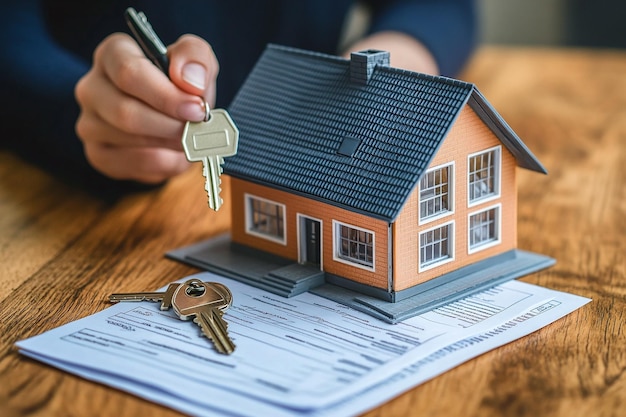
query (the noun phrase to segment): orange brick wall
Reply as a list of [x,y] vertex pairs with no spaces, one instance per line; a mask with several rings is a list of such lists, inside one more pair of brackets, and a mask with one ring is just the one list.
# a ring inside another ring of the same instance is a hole
[[[405,289],[499,253],[515,248],[517,240],[517,203],[516,180],[516,160],[469,106],[465,106],[434,159],[430,167],[441,166],[454,160],[454,203],[454,214],[420,225],[419,220],[419,186],[412,194],[394,225],[394,254],[393,259],[394,281],[394,290],[399,291]],[[500,197],[468,208],[467,195],[468,154],[488,149],[501,145],[501,168]],[[422,272],[418,272],[419,250],[419,233],[454,220],[454,261],[442,265]],[[500,228],[501,241],[498,245],[470,254],[468,252],[468,214],[496,205],[501,203],[500,214],[501,219]]]
[[[387,290],[389,286],[388,257],[388,223],[386,222],[292,194],[231,177],[232,217],[232,241],[262,250],[293,260],[297,263],[299,255],[298,253],[297,214],[305,215],[322,221],[322,269],[326,272],[353,280],[360,283]],[[375,247],[374,272],[333,260],[333,220],[372,231],[375,235]],[[286,244],[276,243],[263,238],[246,233],[245,227],[245,197],[246,193],[285,205]]]

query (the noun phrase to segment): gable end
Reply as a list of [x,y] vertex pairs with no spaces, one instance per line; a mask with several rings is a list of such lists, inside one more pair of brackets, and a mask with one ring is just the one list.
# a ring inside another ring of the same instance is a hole
[[474,87],[470,98],[468,102],[469,105],[500,140],[503,144],[514,156],[519,166],[537,172],[547,174],[547,170],[522,141],[479,91]]

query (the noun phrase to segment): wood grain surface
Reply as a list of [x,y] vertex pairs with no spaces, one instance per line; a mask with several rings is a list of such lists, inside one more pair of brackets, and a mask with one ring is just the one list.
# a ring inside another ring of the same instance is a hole
[[[533,334],[481,356],[403,394],[365,415],[369,416],[626,416],[626,150],[626,51],[482,47],[460,77],[475,84],[548,169],[549,176],[519,170],[519,247],[556,258],[556,266],[526,277],[524,281],[593,298],[592,302],[578,311]],[[113,292],[151,290],[198,270],[163,258],[165,251],[229,230],[228,202],[218,214],[207,209],[199,165],[159,189],[136,193],[111,204],[64,184],[7,152],[0,151],[0,396],[0,416],[178,416],[176,412],[116,390],[67,374],[19,355],[13,345],[17,341],[105,309],[107,295]],[[223,194],[228,201],[228,180]]]

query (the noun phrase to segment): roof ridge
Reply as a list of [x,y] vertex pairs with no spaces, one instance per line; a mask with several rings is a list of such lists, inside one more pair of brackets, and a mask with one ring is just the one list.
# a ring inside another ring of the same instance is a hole
[[[441,75],[430,74],[407,69],[384,65],[377,65],[375,69],[391,73],[414,76],[423,80],[440,82],[446,84],[457,87],[464,87],[469,89],[476,88],[475,84],[469,82],[448,77]],[[318,59],[324,59],[330,61],[341,63],[349,63],[351,59],[317,51],[311,51],[299,48],[271,43],[267,45],[267,49],[294,54],[296,55]]]
[[379,70],[392,73],[396,73],[406,75],[413,75],[423,80],[430,81],[434,81],[442,83],[456,87],[463,87],[468,89],[472,89],[477,87],[472,83],[452,78],[441,75],[437,75],[420,72],[415,71],[396,67],[388,66],[377,66],[376,69]]
[[337,62],[347,62],[351,61],[347,58],[317,51],[312,51],[294,47],[270,43],[266,47],[266,49],[289,53],[301,56],[306,56],[317,59],[321,58],[327,60]]

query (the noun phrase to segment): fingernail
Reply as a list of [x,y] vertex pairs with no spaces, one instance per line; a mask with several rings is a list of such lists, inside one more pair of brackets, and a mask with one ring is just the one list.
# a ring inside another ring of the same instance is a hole
[[193,121],[200,121],[204,120],[205,114],[204,105],[196,102],[187,102],[180,105],[178,109],[178,113],[181,118],[186,120]]
[[182,77],[184,81],[197,88],[203,90],[206,88],[206,71],[204,67],[200,64],[191,62],[185,65],[182,70]]

